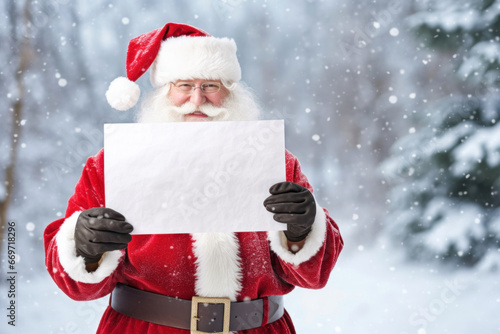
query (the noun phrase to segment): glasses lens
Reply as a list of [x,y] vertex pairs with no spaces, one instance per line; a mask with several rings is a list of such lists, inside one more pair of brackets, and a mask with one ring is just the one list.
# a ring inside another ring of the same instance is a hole
[[221,84],[217,82],[206,82],[205,84],[204,82],[201,86],[202,91],[206,93],[214,93],[219,91],[221,87]]
[[184,92],[188,92],[192,91],[195,86],[194,83],[186,82],[179,82],[174,85],[179,89]]

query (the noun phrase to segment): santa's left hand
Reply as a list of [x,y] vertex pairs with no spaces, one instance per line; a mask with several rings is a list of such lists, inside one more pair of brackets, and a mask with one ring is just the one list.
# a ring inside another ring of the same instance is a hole
[[287,224],[287,230],[284,232],[288,240],[294,242],[303,241],[311,230],[312,225],[315,219],[316,211],[316,206],[314,198],[311,192],[306,188],[291,182],[281,182],[272,186],[269,190],[272,195],[264,201],[264,206],[269,212],[274,213],[273,219],[278,222]]

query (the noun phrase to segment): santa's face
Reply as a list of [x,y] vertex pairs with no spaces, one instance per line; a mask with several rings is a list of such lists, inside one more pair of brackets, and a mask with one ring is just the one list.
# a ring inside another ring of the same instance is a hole
[[[217,108],[222,107],[226,98],[229,94],[229,91],[223,86],[221,82],[212,80],[208,82],[205,80],[197,79],[190,81],[178,81],[171,84],[171,86],[168,97],[174,106],[182,108],[183,120],[186,121],[211,121],[218,113]],[[208,83],[209,84],[213,83],[219,85],[220,85],[220,90],[212,93],[202,91],[201,86]],[[189,92],[181,89],[182,85],[189,85],[194,86],[194,90]]]

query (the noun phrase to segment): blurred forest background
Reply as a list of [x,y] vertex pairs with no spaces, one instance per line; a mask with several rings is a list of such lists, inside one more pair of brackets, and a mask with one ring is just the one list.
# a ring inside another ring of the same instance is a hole
[[[490,272],[500,269],[500,124],[500,103],[498,89],[500,82],[500,0],[333,1],[307,0],[284,2],[259,0],[159,1],[7,0],[0,5],[0,63],[0,99],[2,107],[0,117],[0,219],[2,276],[6,273],[6,221],[16,222],[17,269],[21,282],[37,279],[51,280],[44,270],[43,231],[47,224],[63,215],[85,160],[103,147],[103,123],[135,121],[133,111],[116,112],[107,105],[104,94],[110,81],[125,73],[126,48],[130,39],[171,22],[191,24],[219,37],[229,37],[236,40],[244,81],[253,89],[264,111],[263,119],[285,119],[287,148],[299,158],[322,206],[327,207],[344,234],[347,255],[382,243],[407,260],[455,270],[478,270]],[[148,74],[138,81],[143,92],[150,89]]]

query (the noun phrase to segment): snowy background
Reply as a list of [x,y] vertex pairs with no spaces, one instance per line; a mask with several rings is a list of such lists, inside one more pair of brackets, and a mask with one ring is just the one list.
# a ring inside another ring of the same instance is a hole
[[[500,0],[340,1],[305,0],[290,2],[254,0],[167,1],[159,5],[158,1],[9,0],[1,3],[0,40],[3,46],[0,52],[0,98],[3,107],[0,116],[0,222],[16,222],[17,318],[15,329],[7,324],[7,261],[5,228],[1,253],[0,305],[3,312],[0,333],[94,333],[107,299],[90,302],[74,302],[60,292],[44,269],[43,230],[52,221],[62,216],[86,158],[102,148],[103,123],[134,121],[133,111],[112,112],[103,95],[110,81],[125,72],[126,47],[131,38],[173,21],[195,25],[218,37],[227,36],[236,40],[244,81],[253,88],[265,112],[263,119],[285,119],[287,148],[299,158],[322,206],[327,208],[340,227],[346,246],[326,288],[316,291],[297,289],[285,299],[299,333],[500,333],[500,195],[500,107],[498,88],[500,81]],[[148,75],[138,81],[144,91],[149,90]]]

